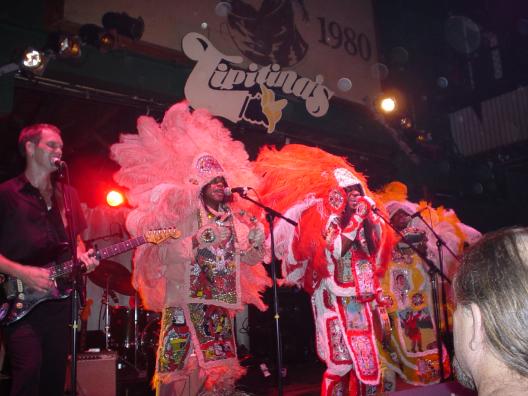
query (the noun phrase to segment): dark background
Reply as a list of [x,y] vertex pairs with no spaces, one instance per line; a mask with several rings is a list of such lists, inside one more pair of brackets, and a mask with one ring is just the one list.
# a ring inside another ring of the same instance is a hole
[[[386,126],[397,131],[401,140],[411,147],[420,162],[416,164],[401,150],[390,135],[383,132],[375,115],[360,106],[337,100],[332,105],[337,111],[351,113],[350,136],[284,122],[279,130],[271,135],[248,126],[226,123],[234,137],[243,141],[252,159],[257,155],[259,147],[265,144],[278,145],[293,142],[315,145],[334,153],[347,156],[354,165],[368,176],[371,187],[375,189],[397,178],[408,185],[411,200],[427,199],[435,206],[442,205],[454,209],[462,221],[484,232],[510,225],[527,223],[528,216],[524,206],[528,196],[526,179],[528,167],[528,145],[526,140],[469,156],[463,156],[452,141],[448,118],[449,113],[468,106],[478,108],[483,101],[525,86],[528,79],[528,2],[519,0],[447,1],[426,2],[415,0],[375,0],[374,5],[380,63],[388,70],[382,84],[385,91],[396,90],[404,99],[406,106],[396,117],[386,119]],[[61,127],[66,147],[64,157],[70,166],[72,183],[79,189],[82,200],[90,206],[103,204],[105,191],[114,186],[112,174],[118,168],[109,158],[109,147],[122,132],[134,133],[137,116],[150,114],[159,120],[168,106],[184,97],[167,98],[160,94],[152,105],[129,98],[115,98],[96,93],[46,86],[29,77],[22,75],[14,81],[12,110],[0,116],[0,180],[5,180],[20,171],[23,165],[15,150],[17,134],[23,126],[36,122],[51,122]],[[503,71],[500,80],[493,77],[490,54],[490,38],[493,34],[498,41]],[[8,6],[0,16],[1,20],[30,18],[31,9],[25,8],[22,3]],[[466,42],[460,37],[461,24],[470,22],[479,29]],[[410,118],[413,125],[409,131],[400,128],[399,122],[401,115]],[[467,51],[463,50],[475,42],[479,43]],[[61,2],[43,1],[46,6]],[[428,140],[419,140],[426,135]]]

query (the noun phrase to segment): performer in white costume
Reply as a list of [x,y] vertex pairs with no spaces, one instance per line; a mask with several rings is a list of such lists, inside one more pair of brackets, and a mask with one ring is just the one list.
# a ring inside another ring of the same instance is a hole
[[226,188],[230,185],[245,185],[258,186],[259,180],[250,169],[248,157],[241,143],[232,139],[228,130],[204,110],[190,111],[186,103],[182,102],[171,107],[160,124],[150,117],[139,117],[137,135],[121,135],[121,142],[112,146],[113,158],[122,166],[114,178],[130,190],[128,197],[134,209],[127,218],[127,227],[133,235],[158,227],[174,226],[182,231],[182,238],[153,248],[148,246],[139,249],[135,255],[133,281],[147,308],[162,312],[161,330],[154,383],[159,389],[159,394],[179,394],[186,378],[198,369],[205,382],[205,390],[213,393],[233,391],[236,380],[246,372],[238,363],[233,322],[234,314],[250,302],[262,310],[266,309],[259,294],[271,283],[261,262],[266,256],[264,228],[258,219],[256,208],[244,206],[245,201],[229,195]]

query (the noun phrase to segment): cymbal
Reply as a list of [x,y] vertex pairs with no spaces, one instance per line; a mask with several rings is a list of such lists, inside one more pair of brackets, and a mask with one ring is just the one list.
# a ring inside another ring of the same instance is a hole
[[94,271],[90,272],[87,276],[96,285],[104,289],[108,288],[121,294],[131,296],[135,294],[135,290],[132,286],[131,281],[131,272],[121,264],[110,260],[101,260],[101,261]]

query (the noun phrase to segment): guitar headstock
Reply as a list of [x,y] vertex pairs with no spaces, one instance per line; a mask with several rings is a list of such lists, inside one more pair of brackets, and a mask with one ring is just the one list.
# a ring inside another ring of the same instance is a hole
[[170,238],[176,239],[181,236],[181,231],[174,228],[162,228],[164,229],[153,230],[147,231],[144,236],[148,243],[158,244],[161,243]]

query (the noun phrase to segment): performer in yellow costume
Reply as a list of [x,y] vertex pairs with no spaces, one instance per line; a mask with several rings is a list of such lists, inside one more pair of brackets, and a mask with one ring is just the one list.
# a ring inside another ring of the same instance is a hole
[[[407,200],[407,188],[403,183],[393,182],[386,186],[380,197],[385,204],[391,223],[403,236],[394,247],[391,260],[381,282],[382,288],[390,303],[387,308],[392,325],[392,334],[380,343],[379,349],[386,376],[386,388],[394,388],[396,374],[409,384],[422,385],[439,382],[439,367],[431,284],[427,265],[420,256],[409,245],[413,245],[423,256],[429,258],[438,267],[438,255],[435,236],[417,216],[410,217],[421,210],[427,221],[432,220],[432,227],[445,242],[448,248],[458,255],[462,250],[465,243],[473,242],[480,234],[475,230],[461,223],[453,212],[442,208],[434,209],[429,207],[424,203],[416,204]],[[444,270],[448,275],[453,273],[457,263],[457,259],[444,252]],[[443,347],[444,377],[450,376],[450,368],[447,350]],[[453,312],[449,306],[448,312]]]

